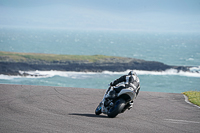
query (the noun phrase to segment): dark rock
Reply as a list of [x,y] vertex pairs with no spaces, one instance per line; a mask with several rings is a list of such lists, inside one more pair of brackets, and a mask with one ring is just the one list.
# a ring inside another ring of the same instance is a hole
[[106,60],[94,62],[93,63],[86,61],[59,61],[47,62],[43,61],[23,62],[0,62],[0,74],[11,75],[21,75],[26,76],[27,74],[26,73],[22,74],[18,72],[21,71],[33,71],[37,70],[46,71],[52,70],[65,71],[78,71],[97,72],[101,72],[106,70],[109,71],[125,71],[129,69],[134,70],[132,69],[138,70],[157,71],[164,71],[171,68],[184,71],[188,71],[190,67],[178,66],[171,66],[164,64],[160,62],[150,61],[138,60],[140,59],[125,58],[125,60],[113,59]]

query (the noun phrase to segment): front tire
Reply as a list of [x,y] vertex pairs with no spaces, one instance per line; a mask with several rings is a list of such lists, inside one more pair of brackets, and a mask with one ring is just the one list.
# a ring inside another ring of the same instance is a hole
[[126,103],[124,99],[120,99],[115,102],[115,106],[111,108],[108,112],[108,117],[112,118],[116,117],[119,113],[121,113],[125,106],[125,102]]
[[99,104],[95,111],[96,116],[97,115],[100,115],[102,113],[101,110],[101,104]]

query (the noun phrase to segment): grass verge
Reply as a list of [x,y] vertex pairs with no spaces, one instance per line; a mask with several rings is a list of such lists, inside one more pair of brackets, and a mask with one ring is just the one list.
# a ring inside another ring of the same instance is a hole
[[71,61],[69,60],[78,61],[82,61],[95,62],[101,60],[112,60],[113,58],[118,59],[124,59],[121,57],[108,56],[102,55],[61,55],[51,54],[33,53],[24,53],[10,52],[6,52],[0,51],[0,61],[5,62],[24,62],[32,60],[45,61],[51,62],[54,61]]
[[189,91],[181,93],[187,96],[189,101],[194,104],[200,106],[200,91]]

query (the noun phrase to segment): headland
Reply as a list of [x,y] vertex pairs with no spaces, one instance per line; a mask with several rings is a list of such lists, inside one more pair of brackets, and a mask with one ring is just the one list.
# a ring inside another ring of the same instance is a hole
[[173,66],[165,64],[161,62],[153,61],[147,61],[139,59],[123,57],[110,56],[100,55],[61,55],[51,54],[29,53],[24,53],[8,52],[4,52],[0,51],[0,74],[11,75],[28,75],[24,72],[25,73],[21,73],[18,71],[33,71],[37,70],[46,71],[52,70],[65,71],[90,72],[114,71],[121,72],[119,71],[134,70],[158,71],[164,71],[168,69],[175,69],[179,71],[189,71],[190,66]]

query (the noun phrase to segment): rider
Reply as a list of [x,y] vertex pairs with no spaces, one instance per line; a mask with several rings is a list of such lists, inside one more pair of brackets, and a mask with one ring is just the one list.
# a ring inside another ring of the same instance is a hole
[[[139,93],[140,87],[140,82],[138,76],[137,78],[137,74],[133,71],[131,71],[127,74],[129,75],[124,75],[110,83],[110,86],[115,86],[120,83],[123,82],[125,83],[125,86],[122,86],[116,87],[113,89],[117,92],[115,93],[119,93],[122,89],[126,88],[131,87],[135,90],[136,94],[136,97]],[[130,105],[129,109],[132,108],[133,104],[133,101],[132,101],[129,103]],[[107,93],[109,92],[111,87],[110,87],[107,92]]]

